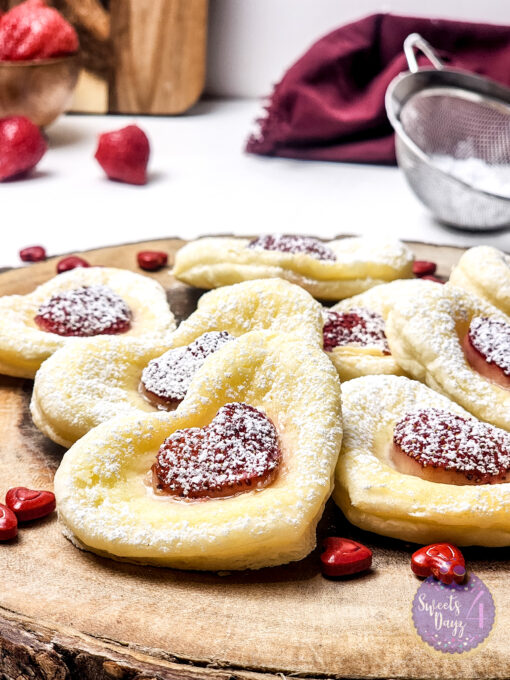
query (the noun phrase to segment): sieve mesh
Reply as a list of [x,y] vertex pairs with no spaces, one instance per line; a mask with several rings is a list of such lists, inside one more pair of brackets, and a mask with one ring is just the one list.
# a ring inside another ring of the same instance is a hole
[[406,102],[401,111],[400,118],[404,131],[415,144],[428,155],[449,155],[458,159],[478,158],[489,164],[496,164],[508,165],[510,158],[510,107],[496,101],[485,99],[460,89],[448,88],[432,88],[417,93]]
[[[469,73],[446,68],[429,44],[419,34],[411,34],[403,45],[411,72],[399,75],[390,85],[386,95],[386,110],[396,133],[396,146],[397,160],[414,192],[438,219],[453,226],[470,229],[493,229],[510,225],[510,90],[485,78]],[[434,68],[420,68],[415,53],[417,49],[427,56]]]

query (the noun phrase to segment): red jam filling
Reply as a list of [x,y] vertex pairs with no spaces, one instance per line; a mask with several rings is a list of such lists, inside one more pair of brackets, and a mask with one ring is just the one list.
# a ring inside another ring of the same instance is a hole
[[281,459],[281,453],[276,428],[263,412],[245,403],[231,403],[222,407],[209,425],[203,428],[193,428],[177,430],[163,442],[152,469],[153,488],[156,493],[162,493],[185,499],[216,498],[235,495],[242,492],[264,488],[275,479]]
[[132,316],[129,308],[122,298],[110,288],[102,285],[92,285],[78,288],[57,293],[40,306],[34,321],[42,330],[64,336],[78,336],[85,337],[103,334],[107,335],[125,333],[130,329]]
[[385,333],[385,323],[382,316],[365,308],[352,308],[347,312],[339,312],[326,309],[323,331],[324,351],[332,351],[335,347],[352,345],[359,346],[372,346],[378,349],[385,355],[389,355],[390,351]]
[[172,349],[156,359],[152,360],[143,371],[140,386],[140,391],[149,401],[160,408],[172,411],[185,397],[192,379],[207,357],[215,352],[228,342],[234,339],[227,331],[205,333],[188,346]]
[[397,469],[406,474],[415,475],[434,482],[459,485],[492,484],[505,482],[510,470],[510,434],[489,424],[438,409],[430,408],[409,412],[394,427],[392,458]]
[[505,388],[510,388],[510,325],[501,320],[487,317],[474,317],[471,321],[468,332],[463,340],[463,347],[467,360],[474,369],[489,380]]
[[297,254],[306,254],[318,260],[331,262],[336,261],[336,257],[333,251],[317,239],[296,235],[265,235],[252,240],[247,247],[253,249],[258,249],[283,252]]

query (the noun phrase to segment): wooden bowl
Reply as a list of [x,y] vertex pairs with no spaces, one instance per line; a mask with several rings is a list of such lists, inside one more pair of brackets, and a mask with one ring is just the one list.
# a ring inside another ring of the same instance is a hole
[[0,61],[0,117],[15,115],[22,115],[27,117],[40,127],[48,125],[69,107],[80,70],[79,55],[75,54],[65,57],[35,61]]

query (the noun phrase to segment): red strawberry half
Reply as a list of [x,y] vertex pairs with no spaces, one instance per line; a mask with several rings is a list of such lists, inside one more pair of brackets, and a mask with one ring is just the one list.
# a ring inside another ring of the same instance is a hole
[[39,128],[27,118],[22,116],[12,116],[0,119],[0,181],[25,174],[34,168],[47,150],[48,145]]
[[147,168],[150,152],[149,140],[144,132],[137,125],[131,125],[119,130],[100,134],[98,146],[95,157],[107,175],[110,179],[137,185],[144,185],[147,180]]

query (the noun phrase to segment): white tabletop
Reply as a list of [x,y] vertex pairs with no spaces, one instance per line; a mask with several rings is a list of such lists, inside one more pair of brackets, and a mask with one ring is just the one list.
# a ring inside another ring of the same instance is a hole
[[510,232],[475,234],[450,230],[434,222],[410,191],[398,169],[378,166],[296,161],[247,155],[243,151],[244,142],[260,110],[260,103],[252,100],[238,101],[203,101],[189,115],[178,117],[139,117],[136,122],[149,134],[152,147],[149,184],[139,187],[108,181],[93,157],[98,133],[119,128],[133,121],[133,117],[64,116],[47,130],[51,147],[32,178],[2,184],[0,190],[3,218],[0,266],[19,265],[18,250],[26,245],[43,244],[50,255],[132,241],[175,236],[190,238],[209,233],[257,234],[263,232],[305,233],[327,238],[342,233],[370,235],[383,233],[398,238],[467,246],[483,243],[510,250]]

